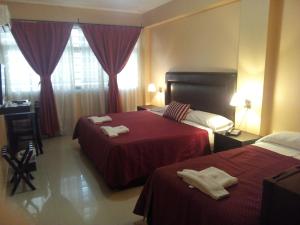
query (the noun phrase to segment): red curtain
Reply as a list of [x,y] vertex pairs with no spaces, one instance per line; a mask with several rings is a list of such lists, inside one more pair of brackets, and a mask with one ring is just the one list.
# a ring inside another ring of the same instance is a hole
[[103,68],[109,76],[108,108],[108,111],[112,113],[115,112],[120,112],[122,111],[117,81],[117,74],[121,72],[128,60],[137,41],[141,31],[141,27],[120,26],[110,25],[102,25],[86,24],[82,24],[81,27],[88,42],[90,46]]
[[53,136],[59,131],[59,124],[51,80],[51,76],[64,50],[69,38],[73,24],[72,23],[54,22],[34,22],[20,21],[12,20],[12,33],[19,47],[25,58],[37,74],[39,74],[41,79],[40,106],[41,128],[44,135]]

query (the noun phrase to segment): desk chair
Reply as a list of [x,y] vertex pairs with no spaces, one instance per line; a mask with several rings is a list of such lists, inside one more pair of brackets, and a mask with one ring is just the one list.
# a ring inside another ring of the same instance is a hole
[[42,148],[41,140],[37,130],[38,129],[37,120],[37,116],[35,112],[25,112],[21,113],[5,114],[6,129],[7,131],[8,146],[12,151],[16,151],[15,154],[24,144],[25,143],[32,142],[36,150],[36,154],[43,153]]

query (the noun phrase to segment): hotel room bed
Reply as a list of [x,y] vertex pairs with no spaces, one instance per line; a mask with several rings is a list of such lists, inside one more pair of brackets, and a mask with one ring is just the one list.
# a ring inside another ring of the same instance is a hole
[[[156,168],[190,158],[203,155],[209,152],[209,144],[208,133],[206,130],[197,128],[183,123],[178,123],[146,111],[133,112],[109,114],[112,118],[112,122],[102,124],[110,126],[124,125],[130,129],[129,133],[121,135],[115,138],[109,138],[104,135],[98,126],[89,121],[86,117],[80,118],[75,128],[73,138],[77,138],[82,149],[91,160],[101,174],[108,185],[112,188],[122,188],[142,183]],[[166,78],[167,91],[166,92],[166,105],[172,101],[177,101],[190,104],[192,108],[222,115],[232,119],[235,110],[229,106],[230,99],[235,90],[236,84],[236,73],[167,73]]]
[[[240,148],[222,152],[203,157],[196,158],[157,169],[148,180],[139,198],[133,213],[148,217],[148,224],[155,225],[221,225],[260,225],[260,213],[262,194],[262,182],[264,178],[273,176],[289,168],[300,164],[300,149],[296,150],[278,144],[261,142],[255,145],[251,145]],[[185,169],[201,170],[213,166],[225,171],[239,180],[237,184],[226,189],[230,192],[230,197],[220,200],[215,200],[204,194],[196,188],[192,189],[178,177],[176,172]],[[298,156],[297,159],[290,156]]]
[[83,117],[78,122],[74,132],[74,138],[78,138],[80,144],[82,148],[93,162],[109,186],[113,188],[118,188],[125,187],[136,181],[137,183],[141,179],[145,179],[155,168],[198,156],[206,154],[209,152],[208,132],[204,130],[170,120],[147,111],[108,114],[113,120],[106,124],[110,126],[124,125],[129,128],[130,132],[111,139],[103,133],[100,128],[101,125],[97,125]]

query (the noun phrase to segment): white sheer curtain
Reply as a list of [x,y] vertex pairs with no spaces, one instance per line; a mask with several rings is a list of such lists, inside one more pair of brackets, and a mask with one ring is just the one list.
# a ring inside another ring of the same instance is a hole
[[71,133],[78,118],[83,115],[102,114],[106,112],[105,93],[105,87],[107,87],[106,75],[104,74],[102,69],[84,37],[82,31],[78,28],[74,28],[71,33],[70,39],[67,45],[60,61],[52,75],[52,80],[58,113],[62,131],[62,133]]
[[137,107],[137,105],[141,105],[145,102],[144,101],[143,89],[142,89],[144,81],[142,78],[141,74],[140,51],[140,47],[139,42],[138,42],[133,51],[126,66],[124,68],[118,75],[117,77],[120,95],[123,109],[123,111],[135,111]]
[[0,33],[0,43],[2,55],[2,62],[5,66],[6,74],[6,78],[5,80],[6,84],[5,86],[8,99],[27,99],[36,100],[40,89],[39,84],[40,78],[31,68],[20,51],[11,33],[7,32],[8,33]]
[[[54,91],[62,134],[71,134],[77,120],[80,116],[102,114],[106,112],[106,95],[108,83],[108,77],[97,60],[89,46],[80,28],[75,26],[71,33],[70,39],[62,56],[51,78]],[[6,84],[8,100],[17,99],[29,99],[33,101],[38,99],[39,89],[39,77],[30,67],[23,56],[10,33],[0,33],[0,44],[7,75]],[[136,110],[136,106],[143,103],[143,96],[141,86],[141,78],[139,70],[139,44],[137,44],[127,64],[123,70],[118,76],[118,81],[123,109],[125,111],[129,111]]]

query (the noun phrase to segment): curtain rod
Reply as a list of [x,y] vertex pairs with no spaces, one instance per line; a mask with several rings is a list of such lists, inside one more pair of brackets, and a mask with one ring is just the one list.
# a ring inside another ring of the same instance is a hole
[[101,25],[105,25],[110,26],[108,25],[115,26],[120,26],[135,27],[139,27],[144,28],[142,24],[140,26],[126,25],[109,24],[105,24],[93,23],[84,23],[80,22],[79,17],[76,22],[60,21],[43,20],[38,20],[22,19],[11,19],[11,21],[15,21],[32,22],[37,22],[35,23],[42,22],[60,22],[73,23],[75,25],[86,24]]

